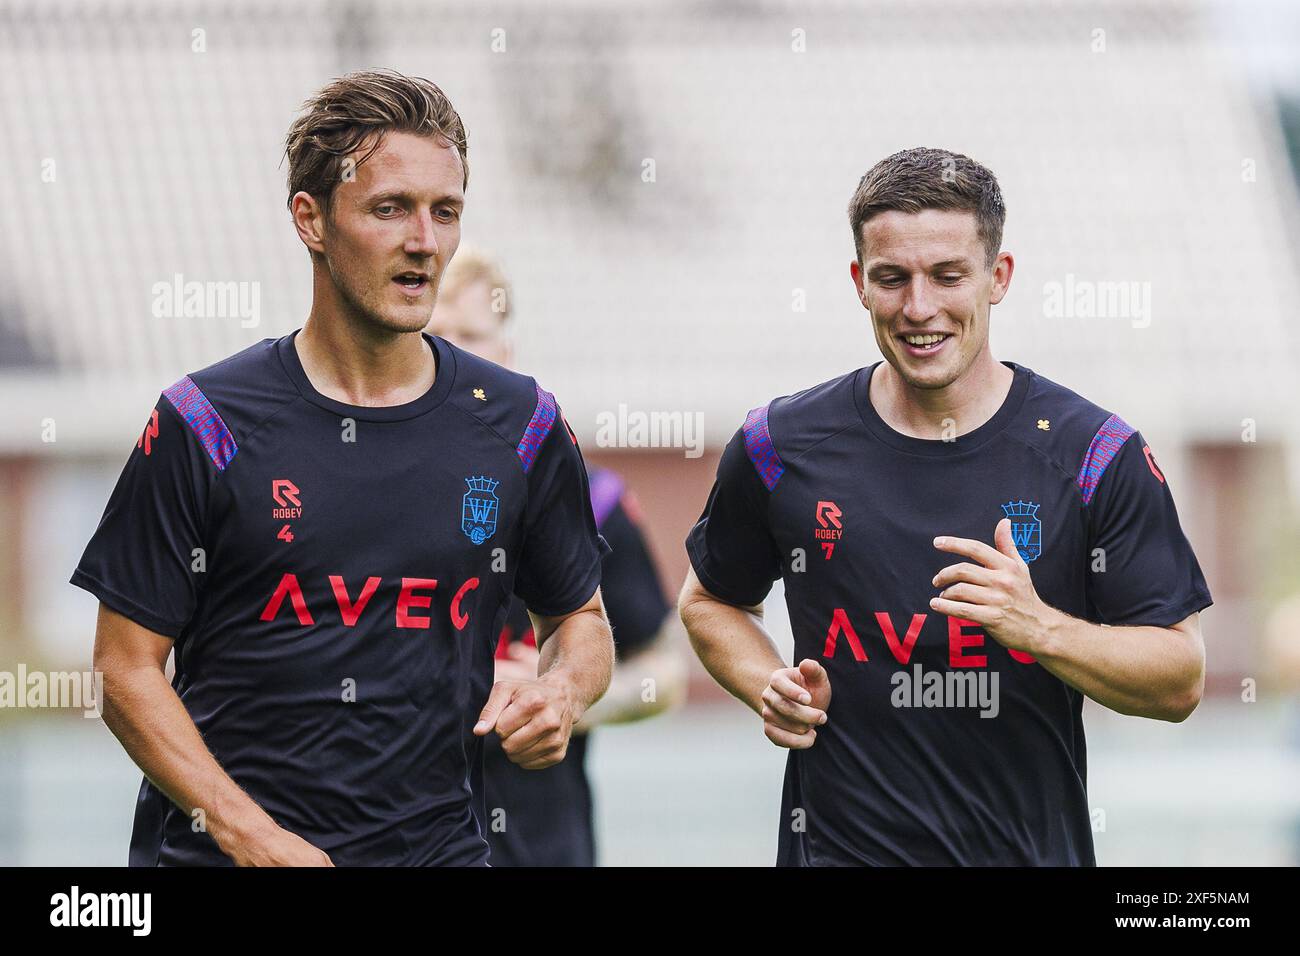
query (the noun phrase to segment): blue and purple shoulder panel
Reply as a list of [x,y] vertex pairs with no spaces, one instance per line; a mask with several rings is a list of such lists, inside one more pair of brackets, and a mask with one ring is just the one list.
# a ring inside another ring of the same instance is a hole
[[530,471],[544,442],[555,422],[558,414],[555,396],[536,385],[537,401],[533,414],[516,449],[526,475]]
[[218,471],[224,471],[237,452],[237,445],[231,432],[215,408],[197,385],[188,375],[168,388],[163,393],[186,422]]
[[767,490],[772,491],[784,473],[784,466],[774,447],[768,424],[769,404],[751,410],[747,415],[743,428],[744,443],[748,456]]
[[1116,415],[1111,415],[1101,426],[1094,436],[1085,454],[1076,479],[1076,484],[1080,491],[1085,507],[1089,504],[1094,496],[1104,472],[1117,455],[1124,444],[1135,430]]

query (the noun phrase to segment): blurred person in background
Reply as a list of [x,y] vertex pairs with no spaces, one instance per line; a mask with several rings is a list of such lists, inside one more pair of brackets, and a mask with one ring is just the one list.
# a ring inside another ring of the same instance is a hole
[[[752,410],[724,451],[707,505],[686,541],[691,567],[678,603],[694,647],[715,680],[760,715],[767,738],[789,750],[778,849],[780,865],[1096,865],[1086,784],[1083,697],[1124,714],[1181,722],[1197,707],[1204,687],[1204,650],[1198,612],[1212,604],[1199,564],[1181,529],[1170,489],[1143,437],[1120,418],[1022,366],[994,360],[989,343],[989,314],[1009,288],[1015,261],[1000,247],[1006,209],[994,174],[964,155],[920,147],[889,156],[862,177],[848,210],[856,253],[849,270],[885,360]],[[761,604],[778,575],[784,579],[798,665],[785,666],[763,624]]]
[[[485,834],[491,849],[491,866],[594,866],[595,855],[592,795],[585,768],[590,730],[599,725],[637,721],[662,712],[685,698],[686,659],[674,646],[676,622],[640,528],[641,516],[633,494],[612,470],[593,466],[588,469],[592,506],[599,531],[612,549],[602,562],[601,591],[619,656],[609,689],[575,727],[565,760],[543,771],[525,771],[512,764],[496,739],[488,738],[484,753]],[[514,349],[509,327],[512,306],[509,287],[498,262],[484,252],[464,245],[443,275],[429,331],[481,357],[513,368]],[[497,681],[534,679],[540,659],[524,602],[513,600],[498,639],[486,652],[495,651],[495,674]]]
[[[488,850],[474,813],[483,735],[499,736],[508,759],[532,769],[562,761],[572,728],[609,683],[614,649],[599,594],[600,560],[608,548],[595,528],[584,464],[553,397],[532,378],[500,368],[425,333],[442,274],[457,249],[468,176],[466,134],[459,115],[434,83],[386,71],[366,71],[334,80],[307,102],[287,138],[289,212],[312,265],[313,305],[302,330],[258,344],[180,380],[162,393],[71,581],[101,600],[93,662],[104,677],[104,720],[144,774],[130,849],[131,865],[486,865]],[[492,663],[474,649],[496,639],[501,615],[517,593],[531,612],[541,658],[530,674],[492,683]],[[175,647],[175,677],[169,685],[163,666]]]
[[[1264,632],[1265,672],[1269,674],[1275,691],[1283,697],[1284,702],[1282,710],[1285,727],[1284,742],[1294,759],[1300,758],[1300,638],[1300,594],[1293,594],[1280,601],[1268,615]],[[1291,855],[1293,865],[1300,864],[1300,814],[1291,821]]]

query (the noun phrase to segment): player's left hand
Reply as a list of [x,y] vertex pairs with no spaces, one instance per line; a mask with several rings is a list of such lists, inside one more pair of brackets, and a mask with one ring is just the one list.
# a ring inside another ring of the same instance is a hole
[[1039,639],[1050,627],[1057,612],[1041,600],[1035,590],[1027,565],[1015,547],[1009,519],[1003,518],[995,528],[994,547],[975,540],[946,536],[935,539],[935,548],[967,557],[978,563],[964,562],[944,567],[931,582],[943,591],[929,603],[931,608],[951,617],[962,618],[980,624],[986,632],[1006,647],[1032,654]]
[[525,769],[543,769],[560,762],[565,756],[574,721],[574,706],[571,694],[559,685],[538,680],[504,680],[496,682],[473,730],[476,735],[483,736],[495,729],[502,742],[502,749],[513,763]]

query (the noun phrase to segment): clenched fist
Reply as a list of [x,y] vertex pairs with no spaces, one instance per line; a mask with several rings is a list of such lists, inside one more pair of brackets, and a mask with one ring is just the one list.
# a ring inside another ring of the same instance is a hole
[[827,710],[831,697],[831,688],[827,672],[821,664],[811,659],[805,659],[795,668],[785,668],[775,671],[762,695],[762,714],[765,736],[778,746],[793,749],[808,749],[816,740],[816,727],[827,722]]
[[575,718],[573,697],[563,687],[540,680],[499,680],[495,684],[472,732],[481,737],[495,729],[502,742],[502,748],[512,762],[525,769],[543,769],[558,763],[564,758]]

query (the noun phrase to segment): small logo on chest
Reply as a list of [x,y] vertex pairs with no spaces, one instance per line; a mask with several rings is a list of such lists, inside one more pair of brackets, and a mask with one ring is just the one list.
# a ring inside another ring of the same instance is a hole
[[272,495],[277,507],[272,509],[272,519],[287,520],[281,527],[276,536],[278,540],[291,543],[294,539],[291,520],[301,518],[303,509],[300,498],[300,489],[290,479],[272,479]]
[[843,535],[841,518],[842,514],[841,509],[832,501],[819,500],[816,504],[816,511],[815,515],[818,526],[814,528],[814,537],[820,544],[823,550],[825,559],[829,560],[832,556],[836,543]]
[[1018,500],[1001,505],[1004,515],[1011,520],[1011,532],[1013,541],[1022,559],[1028,563],[1034,561],[1042,554],[1042,528],[1038,513],[1041,506],[1039,503]]
[[495,490],[500,481],[484,476],[465,478],[469,489],[462,498],[462,530],[475,546],[481,544],[495,533],[499,511],[499,500],[495,494]]

